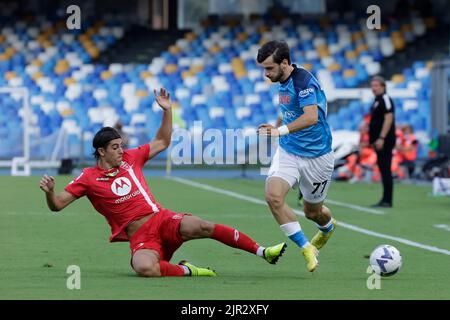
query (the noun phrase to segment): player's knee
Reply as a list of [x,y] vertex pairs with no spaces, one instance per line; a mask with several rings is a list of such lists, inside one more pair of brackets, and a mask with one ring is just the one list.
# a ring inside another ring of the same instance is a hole
[[186,239],[193,239],[210,237],[212,235],[214,228],[214,224],[210,222],[195,217],[191,217],[188,222],[184,223],[180,229],[181,235]]
[[266,202],[270,205],[269,206],[277,208],[282,206],[284,204],[284,200],[283,196],[279,193],[271,191],[267,191],[265,195]]
[[207,221],[201,220],[198,227],[198,232],[200,236],[204,237],[208,237],[212,235],[214,230],[214,224],[212,223]]
[[135,265],[133,265],[133,268],[138,275],[142,277],[157,277],[161,276],[159,265],[160,264],[154,263],[139,263]]

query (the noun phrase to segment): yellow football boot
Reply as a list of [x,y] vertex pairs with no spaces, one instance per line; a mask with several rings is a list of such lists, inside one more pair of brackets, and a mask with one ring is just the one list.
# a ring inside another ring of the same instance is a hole
[[319,230],[313,238],[312,237],[311,244],[313,245],[319,250],[326,244],[328,240],[332,235],[336,227],[336,221],[334,218],[332,219],[333,229],[326,234],[323,232]]

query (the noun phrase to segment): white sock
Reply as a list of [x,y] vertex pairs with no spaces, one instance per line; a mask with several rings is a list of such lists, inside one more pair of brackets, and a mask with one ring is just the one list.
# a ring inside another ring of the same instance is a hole
[[185,276],[189,276],[191,272],[190,271],[188,267],[183,265],[180,266],[184,269],[184,274]]
[[281,229],[285,234],[288,237],[293,241],[300,247],[303,248],[309,245],[310,243],[302,231],[300,224],[298,221],[294,221],[296,222],[291,222],[281,225],[280,226]]
[[318,224],[316,224],[319,230],[323,232],[325,234],[326,234],[332,230],[333,220],[331,217],[329,222],[322,226],[321,226]]
[[320,226],[319,224],[315,224],[320,228],[326,228],[326,229],[330,227],[332,223],[332,218],[330,218],[329,222],[322,226]]
[[257,250],[256,254],[259,256],[264,258],[264,253],[265,247],[260,246]]
[[290,222],[282,225],[280,225],[281,230],[285,233],[285,235],[289,237],[290,236],[302,230],[300,225],[298,221],[294,222]]

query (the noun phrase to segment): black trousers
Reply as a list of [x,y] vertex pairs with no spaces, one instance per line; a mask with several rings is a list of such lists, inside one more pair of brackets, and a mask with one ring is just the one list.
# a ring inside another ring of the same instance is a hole
[[376,150],[377,158],[377,163],[382,177],[383,191],[383,196],[381,200],[382,202],[386,202],[392,204],[393,192],[393,179],[391,170],[392,156],[393,146],[385,145],[382,150]]

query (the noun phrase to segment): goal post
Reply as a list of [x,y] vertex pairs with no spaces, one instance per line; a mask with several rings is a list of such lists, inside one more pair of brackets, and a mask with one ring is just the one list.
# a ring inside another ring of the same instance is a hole
[[22,135],[23,151],[23,155],[14,157],[9,161],[1,161],[0,165],[7,166],[11,166],[11,175],[16,176],[27,176],[31,175],[30,158],[30,141],[29,128],[30,116],[31,108],[30,110],[29,90],[25,87],[0,87],[0,94],[8,94],[15,95],[21,98],[22,102],[22,119],[23,131]]
[[[60,161],[56,159],[57,147],[61,148],[62,142],[58,141],[51,155],[48,159],[33,159],[31,152],[32,145],[31,140],[31,120],[33,115],[31,106],[29,89],[25,87],[0,87],[0,95],[7,94],[11,95],[14,100],[18,102],[18,113],[21,119],[22,129],[22,137],[13,142],[18,145],[22,145],[18,149],[22,150],[19,155],[12,153],[13,155],[9,158],[0,159],[0,167],[9,168],[11,169],[10,174],[13,176],[30,176],[32,168],[55,168],[60,166]],[[2,113],[6,111],[5,106],[1,106]],[[43,141],[37,141],[37,143],[41,143]]]

